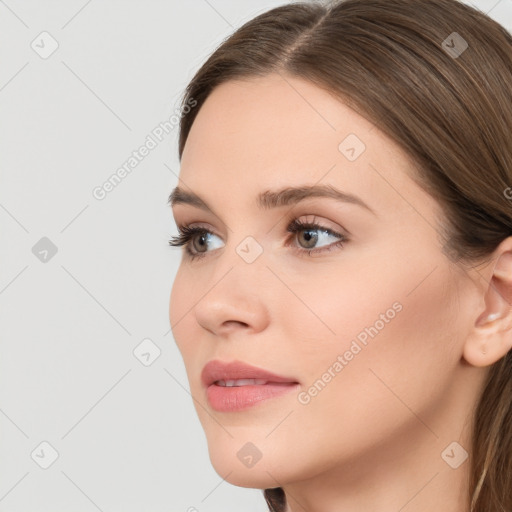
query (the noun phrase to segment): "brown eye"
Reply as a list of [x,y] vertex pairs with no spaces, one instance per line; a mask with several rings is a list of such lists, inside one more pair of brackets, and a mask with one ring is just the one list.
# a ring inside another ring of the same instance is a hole
[[193,247],[194,251],[199,253],[206,252],[208,248],[208,234],[205,232],[199,232],[198,235],[200,236],[194,235],[196,236],[191,237],[191,244]]
[[315,233],[316,230],[307,228],[309,229],[303,229],[302,232],[304,236],[298,235],[298,240],[303,247],[309,249],[314,248],[319,238],[318,234]]
[[220,237],[207,229],[201,227],[191,226],[179,226],[179,235],[172,237],[168,244],[176,248],[181,246],[185,248],[185,252],[190,259],[201,258],[207,255],[211,250],[222,246],[222,244],[215,243],[214,238],[220,239]]
[[306,255],[311,256],[326,252],[329,252],[337,248],[343,247],[344,243],[348,241],[348,237],[345,235],[332,230],[315,222],[305,222],[301,220],[295,219],[287,226],[287,231],[294,235],[291,244],[294,250],[301,255]]

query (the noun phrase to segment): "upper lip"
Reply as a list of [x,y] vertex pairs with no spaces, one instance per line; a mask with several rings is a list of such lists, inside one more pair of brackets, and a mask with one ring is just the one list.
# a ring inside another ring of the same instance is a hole
[[207,363],[202,370],[201,377],[202,383],[207,387],[219,380],[258,379],[263,379],[269,382],[280,383],[284,382],[297,383],[295,379],[274,374],[264,369],[249,365],[243,362],[237,361],[229,362],[225,362],[218,360],[212,360]]

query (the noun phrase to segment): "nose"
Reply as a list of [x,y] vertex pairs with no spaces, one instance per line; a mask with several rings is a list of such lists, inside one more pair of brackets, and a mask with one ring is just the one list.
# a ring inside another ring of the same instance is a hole
[[251,265],[238,263],[222,273],[221,277],[217,274],[205,288],[206,293],[197,302],[194,309],[194,314],[199,325],[216,336],[225,337],[235,332],[256,333],[263,331],[268,325],[270,316],[268,311],[266,294],[268,290],[260,273]]

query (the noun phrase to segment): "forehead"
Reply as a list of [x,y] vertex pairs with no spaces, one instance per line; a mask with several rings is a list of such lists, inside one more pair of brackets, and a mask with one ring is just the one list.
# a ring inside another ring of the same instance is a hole
[[338,157],[340,143],[347,134],[354,133],[361,139],[367,138],[366,134],[375,128],[372,124],[325,91],[307,81],[293,77],[272,74],[267,76],[226,82],[214,89],[201,108],[194,122],[185,147],[182,164],[185,168],[191,152],[194,159],[208,160],[208,154],[229,162],[257,160],[259,166],[264,163],[269,166],[278,157],[280,161],[318,160],[321,153],[327,152],[327,157]]
[[[201,194],[207,190],[211,197],[258,195],[258,191],[292,185],[326,183],[360,195],[377,209],[386,207],[390,201],[397,205],[399,193],[413,198],[416,194],[425,195],[409,177],[413,162],[403,150],[373,124],[328,92],[305,80],[283,75],[273,74],[267,76],[226,82],[215,88],[202,106],[193,124],[182,156],[180,177],[187,186]],[[356,158],[346,158],[349,145],[355,148]]]

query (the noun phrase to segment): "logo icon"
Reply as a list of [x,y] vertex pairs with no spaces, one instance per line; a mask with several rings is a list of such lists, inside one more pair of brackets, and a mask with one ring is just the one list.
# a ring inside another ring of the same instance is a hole
[[236,251],[239,256],[245,261],[250,264],[256,260],[263,252],[263,247],[252,236],[248,236],[237,246]]
[[42,31],[31,43],[31,48],[43,59],[47,59],[58,49],[59,45],[56,39],[52,35],[45,31]]
[[43,263],[47,263],[57,253],[58,249],[56,245],[47,237],[42,237],[32,248],[32,253]]
[[457,469],[468,457],[468,452],[458,443],[454,441],[442,452],[441,456],[446,463],[454,469]]
[[356,134],[351,133],[339,144],[338,149],[349,161],[353,162],[365,151],[366,147],[360,138],[355,135]]
[[262,458],[262,452],[251,442],[247,442],[237,453],[238,458],[246,467],[251,468]]
[[457,58],[468,48],[468,44],[466,40],[456,32],[453,32],[443,41],[442,46],[445,51],[453,58]]
[[31,457],[42,469],[46,469],[50,467],[57,459],[59,455],[56,449],[47,441],[43,441],[31,452]]
[[160,356],[161,352],[160,348],[149,338],[145,338],[139,345],[137,345],[133,351],[134,356],[145,366],[149,366]]

